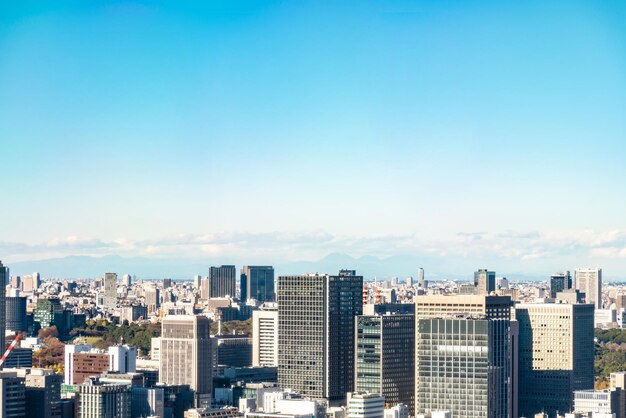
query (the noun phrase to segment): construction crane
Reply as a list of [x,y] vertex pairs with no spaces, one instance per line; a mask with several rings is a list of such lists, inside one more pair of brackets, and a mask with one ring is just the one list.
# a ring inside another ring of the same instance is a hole
[[6,359],[10,353],[15,347],[19,341],[21,336],[18,332],[15,338],[7,349],[6,351],[0,359],[0,369],[1,369]]

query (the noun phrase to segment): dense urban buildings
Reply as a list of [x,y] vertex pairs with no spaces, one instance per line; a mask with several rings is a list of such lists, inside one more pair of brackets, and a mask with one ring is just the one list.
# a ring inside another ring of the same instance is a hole
[[476,288],[476,294],[481,295],[488,295],[492,292],[496,290],[496,273],[485,269],[480,269],[474,273],[474,285]]
[[582,268],[575,270],[575,288],[586,295],[586,302],[594,304],[597,309],[602,309],[602,269],[598,268]]
[[323,398],[333,402],[345,399],[346,393],[353,391],[354,369],[354,344],[355,316],[362,314],[362,301],[363,277],[356,275],[354,271],[342,271],[336,276],[314,274],[299,276],[279,276],[278,281],[278,305],[279,327],[278,346],[279,350],[278,367],[279,386],[289,388],[314,398]]
[[6,285],[8,281],[9,277],[9,268],[4,266],[0,260],[0,283],[2,283],[2,286],[0,286],[0,350],[4,351],[5,343],[6,321]]
[[556,273],[550,276],[550,298],[557,298],[557,294],[565,291],[572,288],[572,283],[571,276],[569,271],[565,271],[564,273]]

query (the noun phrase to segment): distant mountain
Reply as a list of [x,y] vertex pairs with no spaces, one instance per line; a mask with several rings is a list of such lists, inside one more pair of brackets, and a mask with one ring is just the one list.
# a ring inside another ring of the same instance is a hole
[[[247,264],[256,264],[246,260],[221,260],[176,258],[175,259],[140,257],[123,257],[116,255],[109,255],[101,257],[78,256],[18,262],[9,264],[12,275],[23,275],[38,271],[43,277],[74,278],[89,278],[102,277],[105,272],[115,272],[121,275],[128,273],[144,279],[160,279],[166,277],[189,280],[196,274],[207,275],[209,266],[232,263],[236,264],[238,268]],[[473,278],[472,272],[483,265],[464,258],[455,258],[448,260],[441,257],[429,257],[406,255],[400,255],[384,258],[372,256],[353,257],[342,253],[332,253],[320,259],[312,261],[290,261],[274,263],[270,259],[261,263],[274,265],[277,275],[294,275],[308,273],[324,273],[335,274],[341,269],[354,269],[368,281],[376,278],[387,279],[394,276],[404,279],[408,276],[417,277],[418,267],[425,267],[427,279],[436,280],[440,279],[469,280]],[[545,280],[544,276],[510,272],[504,273],[497,270],[498,275],[504,275],[514,280]]]

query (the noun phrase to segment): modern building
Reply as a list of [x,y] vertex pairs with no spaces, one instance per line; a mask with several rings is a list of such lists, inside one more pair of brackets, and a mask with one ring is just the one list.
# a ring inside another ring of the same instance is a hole
[[423,414],[435,411],[450,411],[455,418],[473,418],[478,417],[517,418],[515,377],[517,328],[516,324],[506,319],[487,319],[483,317],[460,316],[455,318],[418,319],[419,339],[417,358],[420,385],[417,394],[417,414]]
[[193,281],[193,285],[195,289],[200,289],[202,278],[202,276],[200,275],[195,275]]
[[132,399],[131,404],[131,417],[165,417],[165,392],[163,388],[158,388],[140,387],[134,386],[131,390]]
[[253,311],[252,322],[252,366],[256,367],[263,366],[278,366],[278,307],[276,303],[268,302],[260,306],[260,309]]
[[485,269],[480,269],[474,273],[474,285],[476,288],[476,295],[487,295],[496,290],[496,273]]
[[55,418],[60,417],[61,411],[61,385],[64,377],[48,369],[19,369],[17,374],[25,378],[26,418]]
[[76,384],[81,383],[74,380],[74,356],[78,353],[83,353],[91,351],[92,346],[88,344],[66,344],[64,348],[64,383],[67,385],[72,385]]
[[104,285],[104,292],[103,296],[104,306],[111,308],[115,308],[117,303],[117,273],[105,273],[103,287]]
[[131,387],[126,385],[114,385],[102,384],[96,376],[77,386],[76,403],[76,418],[131,418]]
[[39,323],[40,327],[43,328],[52,326],[56,326],[60,332],[64,321],[63,314],[63,307],[58,297],[49,297],[47,298],[42,298],[38,299],[34,313],[34,322]]
[[130,274],[126,274],[123,276],[122,283],[128,290],[131,287],[132,283],[132,277]]
[[421,289],[426,289],[428,286],[428,282],[426,281],[423,268],[419,268],[418,271],[418,283]]
[[75,353],[71,356],[72,362],[72,376],[70,382],[66,381],[66,384],[75,385],[79,385],[85,382],[88,378],[100,375],[103,372],[109,370],[110,362],[110,357],[108,353],[100,352],[93,352],[81,352]]
[[127,345],[122,345],[118,346],[112,346],[108,348],[109,364],[109,371],[112,371],[120,373],[132,373],[136,372],[137,349],[135,347]]
[[586,303],[592,303],[598,309],[602,308],[602,268],[581,268],[575,270],[575,288],[586,295]]
[[236,287],[236,269],[234,265],[224,265],[216,267],[212,266],[209,270],[208,283],[209,298],[224,297],[228,296],[235,297]]
[[32,367],[33,363],[33,348],[27,348],[15,347],[8,355],[3,365],[4,368],[23,368]]
[[398,404],[391,407],[385,408],[384,414],[384,418],[409,418],[409,406],[402,404]]
[[574,405],[573,412],[585,414],[585,416],[596,416],[599,414],[604,414],[618,418],[624,418],[624,392],[620,389],[613,388],[602,390],[583,390],[574,392]]
[[237,334],[235,335],[217,335],[211,338],[212,342],[212,347],[214,354],[215,363],[214,366],[229,367],[248,367],[252,365],[252,338],[247,334]]
[[543,303],[520,303],[515,306],[514,315],[519,324],[519,406],[520,416],[532,416],[537,413],[544,412],[552,416],[558,411],[562,413],[573,409],[573,391],[594,389],[594,306],[589,304]]
[[241,270],[240,282],[241,296],[241,301],[245,302],[249,299],[253,299],[258,302],[275,301],[276,296],[274,282],[274,268],[271,266],[244,266]]
[[0,371],[0,417],[5,418],[22,418],[26,416],[25,391],[25,381],[24,377],[19,377],[16,371]]
[[550,298],[557,298],[557,293],[565,291],[572,288],[572,281],[571,276],[569,270],[562,273],[556,273],[550,276]]
[[154,287],[150,287],[145,290],[145,300],[148,310],[148,315],[155,313],[159,309],[160,305],[160,292],[158,288]]
[[281,276],[278,280],[278,314],[279,318],[278,357],[278,378],[280,387],[292,389],[313,398],[322,398],[332,402],[345,402],[346,394],[353,391],[354,383],[354,366],[355,316],[362,314],[363,277],[356,275],[354,271],[342,271],[337,275],[326,275],[312,274],[300,276]]
[[122,322],[127,321],[130,323],[137,321],[141,319],[148,319],[148,307],[143,305],[131,305],[129,306],[125,306],[121,308],[121,313],[120,318]]
[[6,329],[16,332],[22,332],[27,330],[27,313],[26,311],[27,297],[6,297]]
[[347,402],[347,418],[382,418],[384,414],[385,404],[385,399],[382,395],[363,392],[354,392],[348,393]]
[[0,347],[4,351],[5,344],[6,322],[6,285],[10,275],[9,272],[9,268],[4,266],[0,260]]
[[373,393],[383,396],[386,402],[391,405],[402,403],[408,406],[414,415],[415,401],[415,316],[411,314],[390,314],[379,315],[364,315],[356,317],[356,340],[355,391]]
[[195,393],[195,404],[199,407],[205,407],[210,405],[212,389],[212,380],[210,326],[210,320],[203,316],[181,315],[168,315],[163,319],[162,328],[159,368],[160,382],[170,385],[188,385]]

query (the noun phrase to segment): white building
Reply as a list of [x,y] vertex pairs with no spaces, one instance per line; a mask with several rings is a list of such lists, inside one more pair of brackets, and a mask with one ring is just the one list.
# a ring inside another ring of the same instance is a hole
[[347,418],[379,418],[384,416],[384,412],[385,402],[384,397],[378,394],[374,394],[359,392],[348,393],[347,408]]
[[92,347],[90,344],[83,344],[73,345],[69,344],[64,346],[64,380],[65,384],[73,384],[73,372],[74,374],[73,366],[73,357],[75,353],[85,352],[89,352]]
[[602,309],[602,268],[584,268],[584,269],[575,269],[575,288],[581,292],[585,293],[586,303],[593,303],[597,309]]
[[608,389],[606,390],[588,390],[574,391],[574,411],[585,414],[592,413],[594,417],[598,416],[595,414],[609,414],[607,415],[615,414],[615,418],[624,418],[620,412],[620,398],[624,395],[620,389]]
[[409,408],[407,405],[403,404],[397,404],[397,405],[393,407],[387,408],[384,410],[384,418],[408,418],[409,416]]
[[278,309],[276,303],[266,302],[257,310],[253,311],[252,328],[252,363],[253,367],[264,367],[262,366],[274,367],[278,366]]
[[108,348],[109,358],[109,370],[122,373],[132,373],[136,372],[136,364],[137,352],[136,348],[128,345],[121,346],[112,346]]

